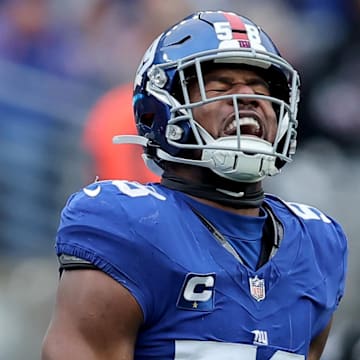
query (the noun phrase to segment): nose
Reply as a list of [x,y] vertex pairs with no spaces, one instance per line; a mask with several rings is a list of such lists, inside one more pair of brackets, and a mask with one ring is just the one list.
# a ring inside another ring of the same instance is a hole
[[233,84],[231,91],[232,93],[247,94],[254,94],[254,91],[251,85],[244,83],[241,82]]
[[[230,92],[228,92],[232,95],[237,95],[235,94],[244,95],[254,95],[255,93],[254,89],[249,85],[245,83],[239,82],[240,83],[233,84],[233,85]],[[257,106],[258,104],[258,100],[250,97],[251,98],[244,98],[240,96],[236,98],[236,102],[237,101],[239,105],[248,105]],[[229,104],[230,102],[233,106],[233,99],[229,99]]]

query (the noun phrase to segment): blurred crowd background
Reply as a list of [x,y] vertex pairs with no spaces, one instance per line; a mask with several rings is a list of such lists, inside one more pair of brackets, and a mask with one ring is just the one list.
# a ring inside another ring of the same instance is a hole
[[[286,167],[281,175],[266,181],[267,191],[276,193],[288,200],[314,205],[340,221],[349,237],[350,252],[347,291],[336,317],[323,360],[360,360],[360,265],[359,218],[358,211],[360,200],[360,90],[360,0],[196,0],[60,0],[0,0],[0,278],[0,359],[39,359],[40,345],[50,319],[58,277],[53,245],[60,212],[69,194],[79,189],[99,175],[96,165],[96,144],[101,144],[102,119],[105,127],[106,117],[98,119],[96,130],[88,131],[90,120],[102,96],[133,80],[135,71],[144,51],[157,34],[182,17],[196,10],[207,9],[233,10],[251,18],[265,29],[277,44],[282,54],[300,71],[302,78],[302,100],[300,108],[298,152],[293,163]],[[135,160],[120,159],[112,165],[127,170],[141,165],[140,157]],[[121,128],[123,108],[121,104],[112,114]]]

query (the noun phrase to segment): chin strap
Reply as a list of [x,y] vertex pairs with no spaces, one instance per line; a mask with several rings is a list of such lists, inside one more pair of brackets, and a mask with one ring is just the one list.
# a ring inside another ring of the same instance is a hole
[[[262,205],[264,198],[264,192],[261,188],[259,189],[257,184],[251,183],[237,183],[224,179],[217,179],[211,182],[213,185],[206,185],[198,183],[193,183],[173,175],[170,175],[165,172],[162,177],[161,184],[171,189],[180,191],[193,196],[217,202],[222,205],[228,206],[239,209],[252,208],[257,208]],[[209,183],[209,179],[207,177],[207,183]]]

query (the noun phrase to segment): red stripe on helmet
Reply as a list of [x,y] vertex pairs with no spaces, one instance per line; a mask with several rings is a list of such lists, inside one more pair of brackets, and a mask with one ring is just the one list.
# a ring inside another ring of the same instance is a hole
[[238,15],[231,13],[224,13],[224,15],[229,22],[232,29],[233,39],[240,40],[244,40],[249,41],[249,40],[245,26],[244,22],[242,20]]

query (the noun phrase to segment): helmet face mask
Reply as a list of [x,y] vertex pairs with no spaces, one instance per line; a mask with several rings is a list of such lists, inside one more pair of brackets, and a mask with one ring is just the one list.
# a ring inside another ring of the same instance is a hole
[[[280,55],[268,36],[250,20],[236,14],[215,11],[209,12],[197,13],[187,18],[159,36],[147,51],[137,72],[134,91],[134,111],[139,134],[149,139],[149,145],[145,150],[145,156],[161,173],[162,162],[167,161],[205,167],[209,168],[218,175],[231,180],[243,182],[256,182],[268,175],[275,175],[285,163],[291,161],[296,146],[297,108],[299,97],[299,78],[297,72]],[[243,67],[256,71],[269,85],[271,95],[245,94],[233,93],[209,98],[206,94],[204,77],[207,72],[216,67]],[[260,101],[265,100],[272,104],[277,115],[277,132],[275,140],[271,143],[263,139],[241,133],[241,122],[239,114],[239,102],[249,98]],[[223,100],[232,101],[234,110],[237,131],[235,135],[214,139],[194,118],[194,109],[214,102]],[[201,99],[191,103],[191,99],[188,86],[195,83],[198,87]]]

